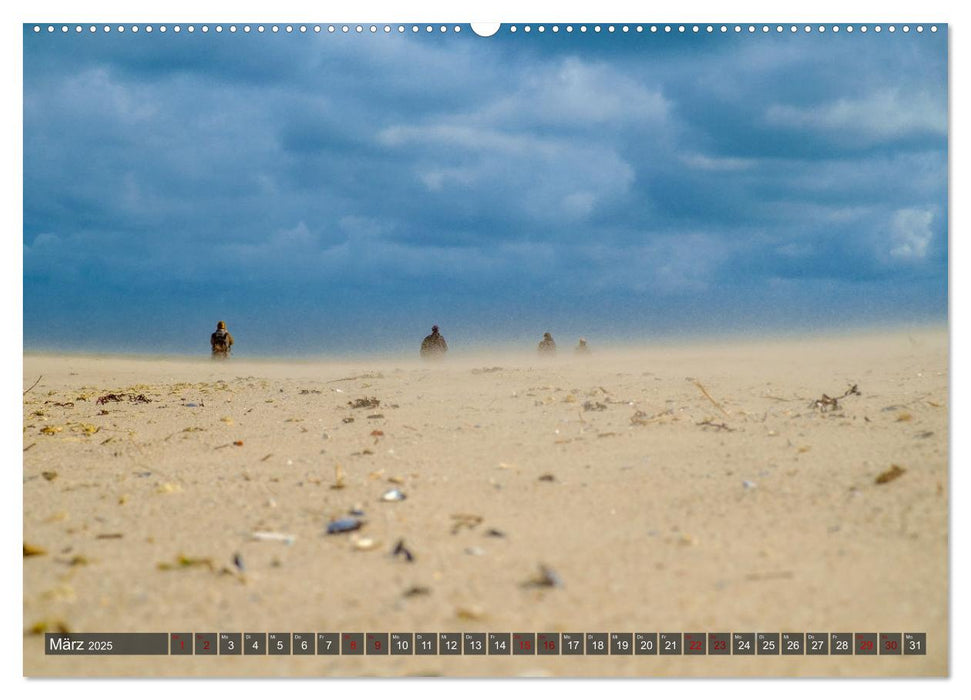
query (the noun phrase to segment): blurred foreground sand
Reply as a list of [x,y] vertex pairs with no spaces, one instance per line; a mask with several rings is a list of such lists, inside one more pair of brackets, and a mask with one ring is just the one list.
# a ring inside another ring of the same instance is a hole
[[[408,360],[317,363],[24,356],[24,388],[44,376],[24,397],[24,541],[47,552],[24,558],[24,674],[35,676],[355,676],[450,675],[473,676],[919,676],[948,674],[948,362],[946,330],[922,330],[834,338],[637,349],[542,361],[537,356],[464,358],[456,351],[441,365]],[[508,657],[46,657],[39,628],[77,631],[252,632],[403,632],[488,631],[517,632],[927,632],[927,657]],[[359,506],[367,523],[356,534],[324,535],[326,523]],[[859,390],[825,413],[810,405],[823,394],[839,396],[855,383]],[[554,571],[562,586],[531,586],[542,564]],[[292,544],[251,539],[255,530],[292,534]],[[416,558],[410,563],[389,553],[401,538]],[[894,481],[875,483],[893,464],[905,469]],[[401,502],[379,500],[392,487],[407,495]],[[377,398],[379,405],[354,409],[349,402]],[[124,394],[122,401],[96,402],[107,393]],[[232,563],[237,553],[246,566],[242,575]],[[344,487],[334,489],[338,464]],[[179,566],[180,556],[202,563]]]

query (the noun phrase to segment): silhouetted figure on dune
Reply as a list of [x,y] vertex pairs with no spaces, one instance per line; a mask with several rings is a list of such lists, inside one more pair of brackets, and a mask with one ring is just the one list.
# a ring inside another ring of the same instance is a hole
[[544,335],[543,339],[538,345],[538,352],[543,355],[547,355],[552,356],[556,354],[556,345],[550,333],[546,332]]
[[432,333],[424,338],[421,345],[420,356],[425,359],[442,359],[448,349],[447,344],[443,336],[439,334],[439,329],[437,325],[433,325],[432,329]]

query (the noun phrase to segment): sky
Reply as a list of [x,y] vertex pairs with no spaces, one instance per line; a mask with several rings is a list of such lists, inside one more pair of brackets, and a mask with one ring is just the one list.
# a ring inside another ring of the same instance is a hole
[[414,351],[435,322],[454,351],[486,343],[535,345],[547,329],[564,345],[585,335],[593,346],[661,337],[836,330],[857,326],[946,321],[948,148],[947,32],[774,32],[622,32],[508,31],[484,39],[470,32],[383,32],[231,33],[221,32],[98,31],[39,33],[24,25],[23,319],[25,349],[207,354],[209,332],[223,319],[236,338],[236,356]]

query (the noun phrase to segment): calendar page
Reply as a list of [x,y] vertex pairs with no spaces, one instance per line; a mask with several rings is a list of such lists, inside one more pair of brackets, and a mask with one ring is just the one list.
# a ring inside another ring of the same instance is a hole
[[949,675],[949,25],[945,22],[510,22],[331,22],[323,4],[301,20],[125,22],[83,15],[23,23],[23,674],[30,677],[941,677]]

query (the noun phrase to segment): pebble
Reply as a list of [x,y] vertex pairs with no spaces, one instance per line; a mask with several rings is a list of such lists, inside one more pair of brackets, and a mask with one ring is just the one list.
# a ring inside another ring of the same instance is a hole
[[390,502],[399,501],[405,500],[406,497],[404,493],[398,489],[391,489],[383,494],[381,497],[382,501]]
[[339,534],[360,529],[364,523],[360,520],[356,518],[340,518],[329,523],[327,527],[327,534]]

